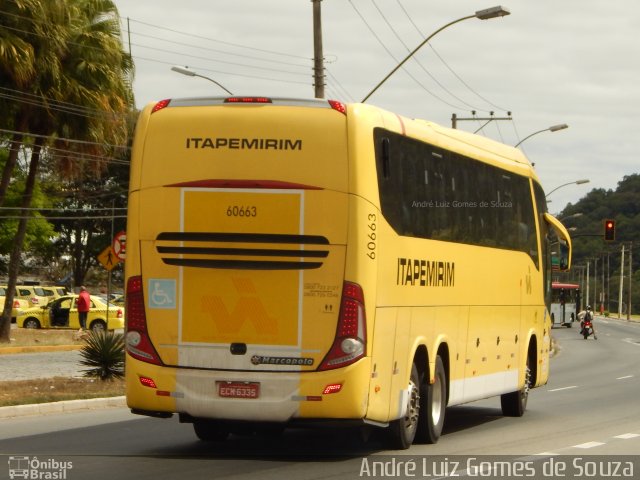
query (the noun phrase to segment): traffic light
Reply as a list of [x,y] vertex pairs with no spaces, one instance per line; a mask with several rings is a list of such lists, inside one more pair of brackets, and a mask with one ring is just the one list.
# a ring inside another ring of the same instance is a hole
[[607,241],[614,241],[615,239],[615,220],[610,219],[606,219],[604,222],[604,240]]

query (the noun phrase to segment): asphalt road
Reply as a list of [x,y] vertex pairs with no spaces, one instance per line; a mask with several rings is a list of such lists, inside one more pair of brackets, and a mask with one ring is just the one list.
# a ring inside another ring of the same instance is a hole
[[[462,455],[512,455],[518,460],[535,459],[537,465],[567,455],[608,455],[594,458],[617,459],[609,455],[636,455],[634,477],[640,476],[640,341],[640,325],[597,318],[598,339],[583,340],[575,327],[554,329],[553,334],[560,346],[560,353],[552,359],[550,384],[532,391],[527,412],[522,418],[502,418],[498,398],[448,409],[443,436],[437,445],[420,445],[403,452],[387,452],[375,435],[364,445],[356,431],[329,429],[317,431],[291,430],[276,438],[233,436],[223,444],[205,444],[197,440],[190,425],[179,424],[176,419],[164,420],[132,416],[124,409],[3,420],[0,430],[0,480],[22,457],[45,462],[40,471],[70,462],[65,479],[152,479],[248,478],[271,479],[363,478],[374,461],[391,468],[377,478],[427,478],[419,472],[403,470],[397,463],[442,458],[448,468]],[[565,476],[559,478],[585,478]]]

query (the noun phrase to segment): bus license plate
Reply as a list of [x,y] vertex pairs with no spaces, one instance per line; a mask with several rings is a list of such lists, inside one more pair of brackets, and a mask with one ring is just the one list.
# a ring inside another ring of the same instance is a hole
[[218,393],[220,397],[227,398],[237,398],[254,399],[259,398],[260,388],[260,383],[254,382],[217,382],[218,386]]

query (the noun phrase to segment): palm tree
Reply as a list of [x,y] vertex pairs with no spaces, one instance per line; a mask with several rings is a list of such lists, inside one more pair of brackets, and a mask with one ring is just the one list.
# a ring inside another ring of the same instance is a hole
[[[10,256],[7,298],[0,322],[0,342],[9,340],[10,318],[10,306],[19,268],[30,200],[35,184],[40,157],[47,140],[70,153],[63,155],[62,162],[69,165],[72,158],[81,158],[84,153],[107,155],[112,145],[126,144],[126,115],[133,105],[133,97],[129,80],[133,65],[130,56],[122,50],[117,9],[111,0],[67,0],[63,2],[24,0],[31,15],[39,8],[52,8],[51,15],[31,20],[24,28],[41,26],[44,18],[49,21],[47,38],[33,33],[30,40],[34,52],[47,51],[47,62],[39,63],[30,90],[37,95],[45,105],[47,115],[29,116],[27,132],[36,134],[31,157],[31,162],[22,205],[23,209],[13,249]],[[77,110],[55,107],[70,104],[85,107]],[[88,143],[69,143],[68,138],[83,139]],[[78,174],[78,169],[68,169],[72,173]],[[51,32],[57,41],[50,41]],[[21,4],[23,0],[14,1]]]
[[24,142],[24,132],[35,132],[33,122],[50,119],[51,115],[45,103],[51,99],[52,80],[59,77],[60,65],[59,57],[67,41],[67,35],[64,26],[68,18],[66,2],[51,2],[44,0],[16,0],[3,3],[3,14],[0,18],[0,75],[0,109],[3,113],[0,123],[0,128],[15,131],[11,136],[9,157],[4,167],[0,181],[0,207],[3,203],[16,162],[18,153]]

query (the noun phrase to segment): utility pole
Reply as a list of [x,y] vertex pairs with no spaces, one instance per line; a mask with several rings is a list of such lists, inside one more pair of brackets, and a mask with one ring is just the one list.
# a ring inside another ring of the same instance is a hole
[[623,294],[624,272],[624,244],[622,244],[621,253],[621,263],[620,276],[619,297],[618,318],[620,319],[621,318],[622,310]]
[[598,290],[598,271],[597,273],[598,268],[597,266],[598,262],[598,258],[594,258],[594,301],[592,307],[592,311],[597,313],[598,309],[598,303],[599,299]]
[[322,36],[321,15],[321,4],[322,0],[311,0],[313,4],[313,14],[314,58],[314,76],[315,98],[325,98],[324,85],[325,87],[324,78],[325,78],[324,69]]
[[629,278],[628,295],[627,316],[627,320],[630,321],[631,319],[631,311],[632,289],[632,247],[634,243],[630,242],[629,249],[629,274],[628,272]]
[[590,273],[590,260],[587,260],[586,275],[586,305],[590,305],[590,277],[589,279]]

